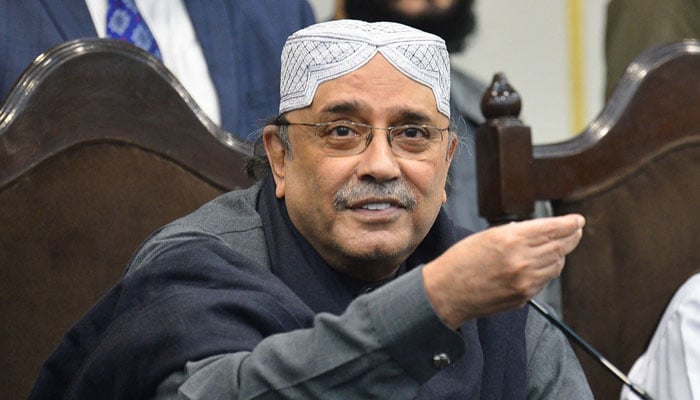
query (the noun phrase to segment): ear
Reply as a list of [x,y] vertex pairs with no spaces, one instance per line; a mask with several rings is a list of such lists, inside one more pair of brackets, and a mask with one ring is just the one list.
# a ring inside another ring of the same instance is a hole
[[263,131],[263,142],[270,166],[273,178],[276,185],[276,194],[277,198],[283,198],[285,194],[285,173],[287,150],[279,135],[279,127],[274,125],[267,125]]
[[[450,135],[450,141],[448,145],[447,160],[446,159],[447,165],[447,170],[449,171],[454,155],[458,142],[456,135]],[[445,204],[447,201],[447,194],[446,189],[443,189],[442,200],[442,204]]]
[[451,163],[453,159],[454,153],[456,149],[458,142],[458,140],[456,134],[454,135],[450,135],[450,141],[448,145],[448,168]]

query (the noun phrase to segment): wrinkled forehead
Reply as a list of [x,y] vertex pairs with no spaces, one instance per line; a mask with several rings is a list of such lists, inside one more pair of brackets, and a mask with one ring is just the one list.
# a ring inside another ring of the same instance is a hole
[[438,111],[450,118],[450,70],[449,57],[443,40],[437,36],[400,24],[388,22],[369,23],[355,20],[336,20],[316,24],[296,32],[289,37],[282,51],[280,93],[281,98],[279,110],[280,114],[309,106],[312,102],[319,84],[348,74],[360,68],[379,53],[401,73],[431,89],[434,95]]

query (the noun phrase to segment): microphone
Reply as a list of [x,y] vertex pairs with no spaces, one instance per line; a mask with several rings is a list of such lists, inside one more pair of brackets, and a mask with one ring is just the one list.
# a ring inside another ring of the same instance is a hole
[[528,304],[546,318],[549,321],[590,355],[599,363],[619,379],[625,385],[642,399],[647,400],[653,400],[653,398],[642,388],[632,382],[627,375],[626,375],[616,367],[599,352],[589,344],[564,323],[558,319],[534,299],[530,299]]

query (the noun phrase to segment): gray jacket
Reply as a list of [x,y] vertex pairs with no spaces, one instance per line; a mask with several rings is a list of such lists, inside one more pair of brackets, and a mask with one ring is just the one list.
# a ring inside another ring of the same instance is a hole
[[[396,280],[354,300],[341,316],[322,314],[317,317],[313,328],[294,331],[265,338],[252,351],[217,355],[200,360],[191,360],[181,371],[170,376],[160,385],[156,397],[160,399],[193,399],[324,398],[354,399],[367,398],[390,399],[413,399],[420,385],[436,373],[435,355],[444,360],[455,359],[462,354],[464,343],[459,335],[442,323],[431,307],[423,286],[421,268],[416,268]],[[260,188],[259,184],[247,190],[230,192],[214,200],[195,212],[162,228],[145,242],[129,264],[129,274],[153,258],[184,241],[204,236],[215,238],[269,268],[268,254],[260,217],[254,208]],[[592,395],[578,361],[563,335],[537,313],[530,311],[526,325],[527,375],[528,399],[592,399]],[[334,397],[328,397],[328,388],[333,388]]]

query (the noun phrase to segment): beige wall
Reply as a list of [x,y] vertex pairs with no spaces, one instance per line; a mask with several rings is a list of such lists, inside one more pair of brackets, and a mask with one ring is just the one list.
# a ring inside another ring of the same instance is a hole
[[[534,142],[545,143],[563,140],[578,132],[601,111],[604,86],[603,43],[605,8],[607,0],[482,0],[477,2],[478,31],[473,37],[469,49],[454,57],[455,65],[489,82],[495,72],[503,71],[523,98],[523,119],[532,127]],[[334,5],[332,0],[309,0],[319,20],[330,19]],[[580,26],[580,37],[570,37],[574,26]],[[577,54],[581,61],[575,62]]]

